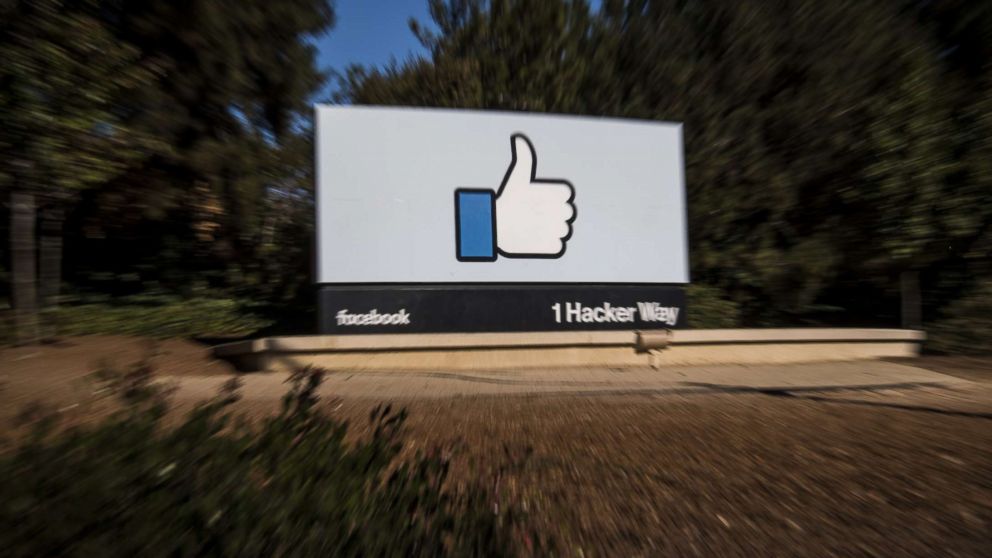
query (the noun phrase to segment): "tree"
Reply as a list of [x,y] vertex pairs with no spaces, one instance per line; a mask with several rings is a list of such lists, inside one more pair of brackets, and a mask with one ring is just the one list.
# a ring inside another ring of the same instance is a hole
[[416,60],[401,66],[395,64],[381,71],[351,66],[346,77],[343,99],[360,104],[380,104],[579,113],[587,112],[585,88],[589,85],[589,58],[593,56],[597,45],[588,34],[592,21],[588,4],[584,0],[539,2],[462,0],[450,2],[430,0],[430,11],[439,33],[435,34],[422,24],[411,22],[412,29],[431,54],[431,60]]
[[[40,256],[42,300],[54,300],[64,259],[68,279],[79,289],[103,284],[86,282],[86,272],[111,277],[107,290],[158,283],[177,290],[206,281],[225,287],[254,288],[281,272],[266,264],[276,232],[307,235],[307,230],[279,225],[285,216],[298,214],[312,199],[309,106],[324,77],[316,67],[312,38],[332,26],[334,13],[327,0],[292,0],[284,2],[217,0],[127,2],[123,0],[0,0],[0,83],[3,87],[0,103],[5,128],[0,131],[0,189],[18,198],[11,205],[11,259],[14,264],[13,296],[24,340],[35,339],[38,232],[42,233]],[[62,258],[61,213],[67,210],[66,258]],[[280,288],[298,288],[300,282],[277,279]],[[43,216],[39,228],[35,205]]]
[[[941,76],[937,47],[913,20],[901,14],[894,3],[834,2],[798,2],[715,3],[635,2],[606,4],[607,30],[621,34],[618,77],[627,83],[620,89],[636,93],[625,104],[644,116],[672,115],[686,122],[687,175],[695,276],[712,280],[749,307],[751,319],[781,320],[808,311],[827,290],[844,276],[860,277],[862,284],[884,289],[894,272],[919,265],[926,242],[940,242],[944,226],[964,215],[948,180],[955,167],[947,90],[954,87]],[[932,204],[939,199],[948,211],[934,217]]]
[[[20,342],[31,342],[37,338],[37,315],[35,255],[36,203],[57,204],[73,191],[106,181],[122,171],[154,139],[133,133],[116,111],[115,100],[149,77],[149,72],[137,63],[137,50],[118,42],[95,18],[96,3],[84,0],[8,0],[0,5],[0,59],[5,60],[0,70],[0,111],[4,125],[0,131],[0,187],[11,196],[12,297]],[[58,278],[46,273],[43,291],[49,299],[57,292]],[[61,256],[45,253],[43,271],[51,271],[50,260]],[[58,250],[59,244],[47,243],[45,247]]]
[[334,10],[326,0],[293,0],[282,2],[259,0],[128,1],[105,1],[105,22],[120,42],[134,46],[144,64],[156,68],[156,78],[145,83],[135,94],[120,102],[129,125],[154,135],[171,149],[153,153],[103,185],[79,219],[102,233],[80,236],[80,254],[102,249],[115,254],[115,261],[70,261],[72,271],[106,271],[139,276],[138,283],[153,282],[175,290],[200,281],[220,287],[246,287],[262,280],[261,239],[271,219],[269,197],[288,186],[311,188],[301,182],[312,165],[308,154],[301,159],[298,146],[307,139],[310,102],[325,78],[316,67],[312,38],[326,31],[334,23]]

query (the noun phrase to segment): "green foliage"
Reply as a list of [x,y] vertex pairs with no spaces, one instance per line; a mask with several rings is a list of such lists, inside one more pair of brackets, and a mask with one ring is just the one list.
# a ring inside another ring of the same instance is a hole
[[[213,286],[276,300],[296,297],[308,284],[309,239],[312,228],[312,157],[311,102],[325,80],[316,63],[314,39],[334,25],[334,9],[328,0],[217,0],[124,2],[117,0],[3,0],[0,4],[0,140],[0,193],[24,188],[40,194],[40,202],[66,209],[64,275],[66,282],[92,290],[87,277],[100,274],[137,275],[144,281],[157,281],[175,291],[207,276]],[[5,259],[7,246],[0,245],[0,259]]]
[[82,335],[105,334],[146,336],[155,338],[178,337],[224,337],[249,335],[271,324],[244,301],[235,299],[203,296],[189,298],[161,295],[138,295],[116,299],[111,302],[65,305],[53,311],[52,323],[57,323],[59,335]]
[[0,131],[0,188],[15,188],[51,193],[64,189],[71,190],[102,183],[122,172],[126,165],[140,156],[143,150],[162,147],[155,135],[143,134],[128,126],[117,108],[116,100],[131,93],[139,84],[153,78],[154,68],[140,65],[138,51],[130,45],[120,43],[95,15],[99,4],[94,0],[10,0],[0,4],[0,76],[3,93],[0,97],[0,111],[4,124]]
[[[350,443],[345,440],[349,425],[321,412],[316,392],[323,375],[312,369],[295,373],[279,414],[253,423],[228,410],[237,397],[237,380],[228,383],[215,400],[197,407],[174,429],[162,426],[167,407],[165,397],[140,367],[115,383],[126,396],[127,408],[98,424],[56,433],[48,423],[38,428],[10,454],[0,457],[0,544],[8,557],[55,555],[82,556],[379,556],[508,555],[515,545],[507,512],[494,514],[490,497],[480,488],[453,490],[447,481],[449,462],[439,450],[402,455],[405,412],[377,406],[368,417],[370,434]],[[116,375],[105,372],[101,378],[113,380]]]
[[978,286],[945,309],[941,318],[928,328],[928,340],[925,346],[927,350],[956,354],[992,354],[992,280]]
[[[306,263],[274,270],[268,263],[275,245],[306,248],[312,218],[299,219],[312,205],[311,101],[325,80],[316,66],[313,40],[334,24],[334,10],[326,0],[198,0],[177,3],[167,0],[143,2],[104,2],[110,15],[105,22],[120,43],[133,46],[144,60],[153,61],[159,72],[155,79],[145,82],[134,97],[118,100],[127,111],[131,126],[153,133],[174,149],[168,153],[156,154],[118,180],[107,183],[83,218],[91,222],[90,236],[130,236],[139,231],[155,238],[170,238],[169,246],[133,245],[116,257],[131,263],[131,270],[153,280],[158,270],[140,266],[146,253],[169,250],[175,259],[168,264],[180,274],[199,267],[222,272],[218,287],[259,288],[264,296],[278,296],[300,285],[292,279],[308,269]],[[69,261],[83,268],[86,261]]]

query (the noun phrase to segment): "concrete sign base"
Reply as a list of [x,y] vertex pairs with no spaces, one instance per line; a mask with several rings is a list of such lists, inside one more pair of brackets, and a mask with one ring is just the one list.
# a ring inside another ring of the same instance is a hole
[[749,329],[646,331],[593,331],[444,334],[383,334],[274,337],[225,344],[214,347],[214,355],[232,362],[242,371],[284,371],[307,365],[337,370],[490,370],[547,367],[628,367],[677,365],[682,366],[721,364],[783,364],[805,362],[854,360],[917,356],[925,335],[922,331],[894,329],[832,329]]

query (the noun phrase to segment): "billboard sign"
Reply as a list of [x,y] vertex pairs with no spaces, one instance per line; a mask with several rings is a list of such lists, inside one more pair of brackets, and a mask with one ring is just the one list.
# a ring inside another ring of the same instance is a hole
[[[681,308],[681,290],[675,286],[689,281],[686,229],[682,132],[680,124],[613,119],[480,111],[329,106],[317,106],[317,281],[321,286],[321,328],[326,331],[496,331],[538,329],[638,328],[651,325],[644,311],[626,312],[641,302]],[[457,309],[481,308],[495,299],[503,306],[488,312],[477,325]],[[654,290],[656,300],[636,300],[619,294],[629,287]],[[575,307],[604,309],[588,323],[570,312]],[[667,309],[658,327],[681,324]],[[554,294],[567,286],[574,300],[557,299]],[[551,305],[557,303],[559,320],[555,322]]]

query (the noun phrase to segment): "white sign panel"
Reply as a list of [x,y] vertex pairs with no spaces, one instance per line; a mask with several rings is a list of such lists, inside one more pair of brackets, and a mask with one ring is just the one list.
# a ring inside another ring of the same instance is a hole
[[614,119],[452,110],[317,106],[317,192],[318,282],[327,284],[416,283],[688,283],[682,132],[679,124]]

